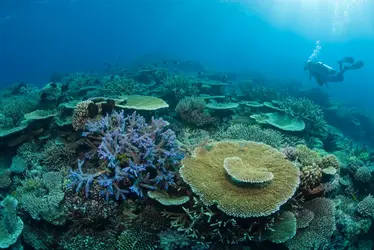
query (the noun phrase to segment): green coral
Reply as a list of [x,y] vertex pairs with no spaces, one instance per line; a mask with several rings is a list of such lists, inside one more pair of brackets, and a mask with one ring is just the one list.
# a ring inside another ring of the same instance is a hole
[[360,214],[367,217],[372,217],[370,218],[374,219],[374,197],[371,195],[367,195],[362,201],[358,203],[357,210]]
[[117,250],[150,250],[157,249],[157,244],[156,246],[157,239],[157,235],[152,234],[148,232],[140,230],[141,229],[129,229],[122,232],[117,241]]
[[16,242],[22,231],[24,226],[23,222],[19,216],[17,216],[17,208],[18,202],[15,198],[11,196],[7,196],[1,203],[1,208],[0,235],[0,248],[7,248],[16,243]]
[[184,97],[189,96],[193,96],[198,94],[198,89],[196,85],[192,84],[190,80],[186,77],[182,75],[172,75],[174,76],[169,76],[164,82],[164,87],[166,92],[174,94],[173,95],[176,100],[180,100]]
[[28,178],[22,181],[22,185],[17,188],[15,193],[20,202],[20,207],[29,213],[33,219],[38,220],[43,219],[53,224],[59,225],[64,223],[66,217],[66,213],[60,206],[60,204],[64,198],[63,185],[63,177],[61,173],[57,172],[47,172],[41,177]]
[[261,127],[254,125],[250,125],[238,123],[239,124],[233,124],[225,131],[217,133],[214,137],[219,140],[225,139],[242,140],[261,142],[276,148],[282,147],[284,143],[284,136],[281,132],[271,129],[262,129]]
[[324,113],[321,107],[309,99],[303,98],[287,97],[282,102],[282,107],[287,111],[285,112],[296,118],[304,120],[306,126],[306,130],[312,132],[319,132],[325,130],[327,126],[327,123],[324,118]]
[[297,250],[318,249],[318,247],[323,245],[329,242],[330,238],[333,234],[336,229],[335,212],[335,206],[334,202],[328,199],[324,198],[316,198],[303,204],[303,208],[313,212],[314,216],[307,227],[305,228],[298,229],[296,235],[290,240],[286,242],[286,246],[291,250]]
[[106,96],[113,97],[117,96],[134,94],[137,90],[137,88],[139,84],[133,79],[126,76],[116,75],[114,76],[108,76],[103,78],[102,90],[101,88],[100,90],[100,94]]
[[274,243],[283,243],[289,240],[295,236],[296,232],[297,225],[295,216],[292,212],[287,211],[283,212],[279,215],[279,216],[275,218],[275,221],[271,228],[265,232],[264,239],[268,240]]
[[296,147],[297,157],[299,162],[304,166],[309,166],[314,164],[319,165],[320,161],[320,158],[317,152],[310,149],[307,146],[303,145],[299,145]]

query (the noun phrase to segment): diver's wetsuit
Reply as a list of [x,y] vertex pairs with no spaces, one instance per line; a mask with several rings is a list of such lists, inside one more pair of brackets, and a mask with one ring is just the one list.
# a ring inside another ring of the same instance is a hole
[[[322,86],[328,82],[340,82],[344,81],[344,74],[346,70],[353,69],[358,69],[364,66],[363,61],[360,61],[354,62],[354,59],[350,57],[346,57],[339,61],[339,71],[337,71],[326,65],[320,62],[308,62],[307,67],[303,69],[308,69],[310,74],[310,78],[313,76],[316,80],[318,84]],[[351,64],[347,66],[343,66],[343,63],[349,63]]]
[[343,63],[339,63],[339,71],[337,73],[333,74],[327,74],[325,77],[325,81],[328,82],[340,82],[344,81],[344,74],[345,70],[342,64]]
[[328,82],[340,82],[344,80],[344,76],[343,75],[344,71],[341,64],[340,64],[338,73],[336,70],[326,68],[321,62],[313,62],[308,64],[308,68],[310,76],[310,80],[313,76],[315,78],[318,84],[322,86]]

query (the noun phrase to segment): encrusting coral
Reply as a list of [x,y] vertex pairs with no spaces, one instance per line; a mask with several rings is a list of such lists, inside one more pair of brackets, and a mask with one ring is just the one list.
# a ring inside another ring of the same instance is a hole
[[[259,217],[269,215],[279,210],[280,206],[287,202],[294,194],[299,185],[299,170],[290,162],[284,158],[284,155],[275,149],[265,144],[246,141],[223,141],[211,143],[203,148],[197,148],[195,156],[183,158],[182,162],[183,166],[180,170],[180,174],[184,181],[191,186],[192,190],[201,198],[203,203],[207,206],[217,204],[218,208],[229,215],[237,217]],[[224,163],[226,157],[240,157],[244,163],[250,163],[253,168],[265,168],[275,176],[270,182],[260,186],[242,185],[235,182],[227,178]]]

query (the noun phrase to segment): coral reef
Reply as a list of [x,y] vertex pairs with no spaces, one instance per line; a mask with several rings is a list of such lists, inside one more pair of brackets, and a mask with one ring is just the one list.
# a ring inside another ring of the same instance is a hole
[[13,249],[170,249],[348,249],[372,249],[371,235],[373,231],[374,157],[372,146],[374,119],[358,107],[351,107],[332,103],[327,94],[320,90],[304,90],[298,82],[273,80],[259,73],[215,72],[197,63],[162,59],[162,62],[143,62],[123,68],[119,65],[112,67],[106,62],[106,69],[100,73],[53,74],[50,82],[42,86],[34,86],[20,82],[5,88],[0,93],[0,248]]

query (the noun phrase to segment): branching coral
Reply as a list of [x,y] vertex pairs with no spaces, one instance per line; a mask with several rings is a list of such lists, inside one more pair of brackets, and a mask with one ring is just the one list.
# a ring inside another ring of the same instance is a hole
[[100,91],[101,95],[103,95],[113,97],[121,95],[126,95],[133,94],[136,92],[138,83],[133,79],[126,76],[114,75],[115,76],[111,75],[106,77],[103,80],[103,87]]
[[173,92],[175,100],[180,100],[184,97],[189,96],[193,96],[197,94],[198,93],[198,89],[196,85],[192,84],[187,77],[180,75],[172,75],[174,76],[169,76],[164,82],[165,89],[170,92]]
[[246,140],[250,141],[261,142],[269,145],[276,148],[280,148],[284,142],[284,135],[280,132],[275,130],[269,129],[263,129],[260,127],[255,125],[237,124],[232,124],[227,130],[219,133],[214,137],[219,140],[224,139]]
[[61,145],[57,144],[54,140],[50,140],[44,145],[42,153],[43,158],[42,159],[43,164],[47,165],[47,166],[49,170],[61,170],[68,169],[73,162],[75,154],[75,149],[74,144]]
[[186,97],[181,100],[178,103],[175,110],[179,115],[183,121],[189,124],[193,125],[197,127],[202,127],[214,123],[215,119],[209,115],[209,114],[204,111],[206,103],[203,99],[195,97]]
[[16,126],[20,124],[24,117],[24,114],[28,113],[36,109],[37,105],[36,97],[31,95],[32,96],[27,96],[15,97],[7,99],[0,101],[0,114],[2,114],[3,118],[3,123],[2,127],[7,127]]
[[78,192],[85,183],[86,187],[86,196],[88,196],[89,186],[97,177],[99,185],[103,187],[102,193],[106,199],[113,195],[118,199],[125,199],[127,195],[134,194],[140,198],[144,197],[144,190],[151,190],[160,189],[167,190],[170,185],[174,185],[174,177],[173,168],[178,163],[182,156],[178,149],[175,141],[176,137],[174,132],[166,127],[168,123],[162,119],[156,119],[152,118],[151,123],[146,123],[145,119],[135,113],[124,118],[123,112],[117,113],[115,110],[111,115],[107,115],[98,121],[88,122],[86,125],[88,131],[83,135],[95,135],[101,137],[101,143],[98,149],[98,153],[99,157],[107,167],[107,169],[94,174],[84,174],[82,170],[82,163],[78,164],[78,172],[71,171],[69,178],[73,180],[73,185]]
[[309,99],[303,98],[299,98],[289,97],[282,100],[282,108],[286,109],[287,113],[297,118],[305,121],[307,130],[313,132],[318,132],[325,129],[327,124],[324,118],[324,114],[322,108]]

